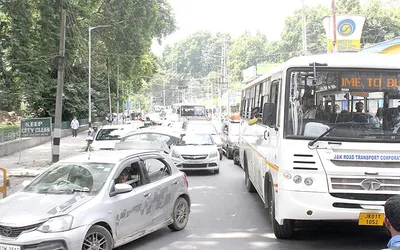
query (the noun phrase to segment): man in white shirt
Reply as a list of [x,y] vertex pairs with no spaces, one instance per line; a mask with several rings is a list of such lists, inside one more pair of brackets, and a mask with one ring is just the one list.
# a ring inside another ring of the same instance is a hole
[[77,131],[79,127],[79,122],[76,118],[75,115],[73,119],[74,120],[72,120],[70,125],[72,129],[72,135],[73,137],[77,137]]

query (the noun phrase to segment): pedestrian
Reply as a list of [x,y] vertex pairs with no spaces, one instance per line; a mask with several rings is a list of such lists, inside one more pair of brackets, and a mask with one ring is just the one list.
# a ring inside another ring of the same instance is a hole
[[73,137],[77,137],[77,131],[79,127],[79,122],[76,118],[76,116],[74,116],[73,120],[72,120],[70,125],[72,130],[72,135]]
[[387,250],[400,250],[400,212],[399,214],[400,208],[400,195],[395,195],[397,196],[393,196],[386,201],[384,209],[385,211],[385,225],[389,231],[392,237],[388,243],[388,247]]

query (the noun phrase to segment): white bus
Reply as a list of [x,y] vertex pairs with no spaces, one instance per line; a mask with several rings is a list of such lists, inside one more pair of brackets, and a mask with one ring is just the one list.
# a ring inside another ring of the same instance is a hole
[[[335,54],[293,58],[268,74],[252,81],[245,86],[242,93],[241,112],[240,159],[245,172],[245,183],[249,192],[257,192],[270,212],[273,229],[277,238],[290,238],[294,232],[296,220],[335,220],[358,221],[359,225],[372,226],[383,225],[383,205],[390,196],[400,193],[400,67],[399,58],[393,55],[359,54]],[[256,114],[260,116],[259,120],[253,118]]]
[[208,119],[207,114],[206,106],[201,104],[186,104],[178,103],[173,105],[173,114],[177,114],[179,117],[179,121],[183,121],[187,119],[196,120],[204,120]]

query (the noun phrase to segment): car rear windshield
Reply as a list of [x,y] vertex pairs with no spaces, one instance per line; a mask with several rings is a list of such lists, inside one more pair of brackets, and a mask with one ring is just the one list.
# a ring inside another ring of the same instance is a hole
[[96,140],[100,141],[101,140],[119,140],[123,134],[124,134],[128,131],[126,131],[122,128],[110,128],[108,129],[102,129],[98,132],[96,136]]

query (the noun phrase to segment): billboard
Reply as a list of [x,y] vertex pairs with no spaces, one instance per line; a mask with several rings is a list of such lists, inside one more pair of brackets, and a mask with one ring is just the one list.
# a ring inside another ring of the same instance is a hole
[[275,63],[274,65],[274,63],[270,64],[262,63],[264,64],[257,64],[257,76],[261,76],[268,73],[269,71],[275,67],[279,66],[280,65],[279,63]]
[[242,71],[243,81],[244,82],[248,82],[256,78],[257,76],[257,70],[256,66],[252,66]]
[[52,128],[51,118],[31,118],[27,119],[22,119],[20,122],[20,137],[42,137],[51,136]]
[[333,43],[334,35],[336,32],[336,50],[340,52],[350,52],[359,51],[361,45],[360,41],[365,20],[365,17],[361,15],[336,15],[336,27],[334,27],[333,20],[332,16],[324,17],[323,22],[327,38],[327,48],[328,52],[332,52],[334,50]]

